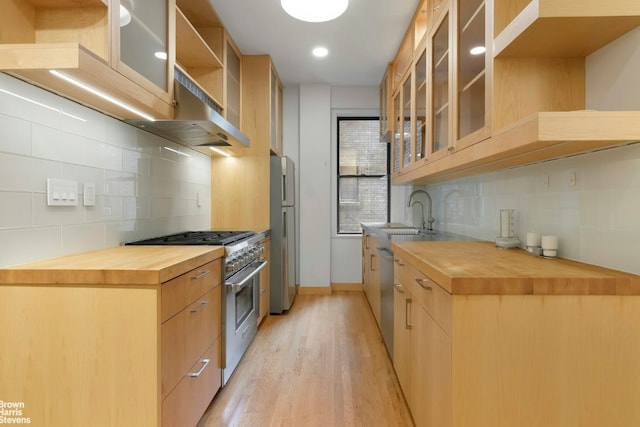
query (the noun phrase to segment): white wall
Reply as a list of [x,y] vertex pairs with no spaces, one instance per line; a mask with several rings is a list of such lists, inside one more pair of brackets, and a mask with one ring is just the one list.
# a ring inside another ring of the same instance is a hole
[[[517,233],[522,243],[528,231],[559,235],[560,241],[559,256],[634,273],[640,274],[640,163],[640,143],[630,146],[536,164],[494,173],[475,176],[426,187],[434,200],[434,214],[437,228],[454,231],[492,241],[498,233],[500,208],[514,208],[517,212]],[[640,110],[640,28],[587,57],[587,108],[607,110]],[[413,222],[412,213],[419,222],[418,212],[405,211],[404,222]],[[570,177],[573,172],[577,177],[576,186],[571,184]],[[548,188],[543,184],[546,176],[549,180]]]
[[331,185],[330,169],[331,161],[330,107],[331,99],[331,88],[327,85],[302,85],[299,89],[299,121],[300,125],[299,160],[298,168],[300,173],[298,207],[300,213],[299,230],[300,271],[299,276],[300,286],[317,287],[325,287],[330,285],[330,253]]
[[301,221],[300,212],[300,126],[299,118],[300,104],[300,90],[299,86],[289,86],[284,88],[283,93],[283,154],[289,157],[294,161],[295,167],[295,184],[296,182],[295,197],[297,207],[295,211],[296,243],[296,280],[295,284],[300,284],[300,225]]
[[[0,75],[0,267],[114,246],[124,242],[190,229],[204,229],[210,226],[211,161],[209,157],[139,130],[131,126],[4,74]],[[77,207],[48,207],[46,201],[46,178],[61,178],[79,181],[81,193],[83,181],[97,183],[97,206],[82,207],[82,197]],[[162,147],[178,149],[191,157],[181,156]],[[196,203],[198,194],[202,206]]]

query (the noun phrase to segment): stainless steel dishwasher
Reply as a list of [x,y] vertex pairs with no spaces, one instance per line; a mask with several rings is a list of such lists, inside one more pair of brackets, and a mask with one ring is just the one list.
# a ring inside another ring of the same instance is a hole
[[381,332],[390,357],[393,361],[394,319],[394,299],[393,290],[394,272],[393,265],[394,255],[391,249],[391,242],[387,239],[381,239],[381,246],[377,247],[380,258],[379,274],[381,298],[380,319]]

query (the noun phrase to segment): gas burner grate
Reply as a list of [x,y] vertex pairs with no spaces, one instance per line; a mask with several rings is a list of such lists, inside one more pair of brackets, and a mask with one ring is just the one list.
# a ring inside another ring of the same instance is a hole
[[222,246],[229,245],[257,234],[253,231],[228,231],[190,231],[133,242],[128,243],[128,245],[218,245]]

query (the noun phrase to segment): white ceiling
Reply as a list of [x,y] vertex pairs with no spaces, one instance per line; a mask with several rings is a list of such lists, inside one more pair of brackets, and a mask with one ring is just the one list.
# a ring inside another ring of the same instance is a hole
[[[284,85],[315,83],[335,85],[378,85],[388,62],[392,61],[417,6],[419,0],[350,0],[348,9],[342,16],[333,21],[322,23],[308,23],[296,20],[285,13],[280,4],[280,0],[209,0],[243,54],[270,54],[280,77]],[[310,51],[319,44],[329,49],[329,56],[320,59],[313,56]]]

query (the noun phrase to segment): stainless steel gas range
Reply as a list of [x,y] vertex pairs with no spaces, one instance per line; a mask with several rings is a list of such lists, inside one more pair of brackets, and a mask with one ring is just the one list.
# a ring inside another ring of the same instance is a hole
[[223,363],[223,386],[228,381],[257,332],[257,323],[259,307],[259,271],[263,269],[268,262],[260,257],[264,251],[263,242],[265,235],[251,231],[190,231],[128,243],[130,245],[212,245],[225,246],[225,255],[223,265],[223,275],[224,282],[222,299],[223,303],[224,352]]

